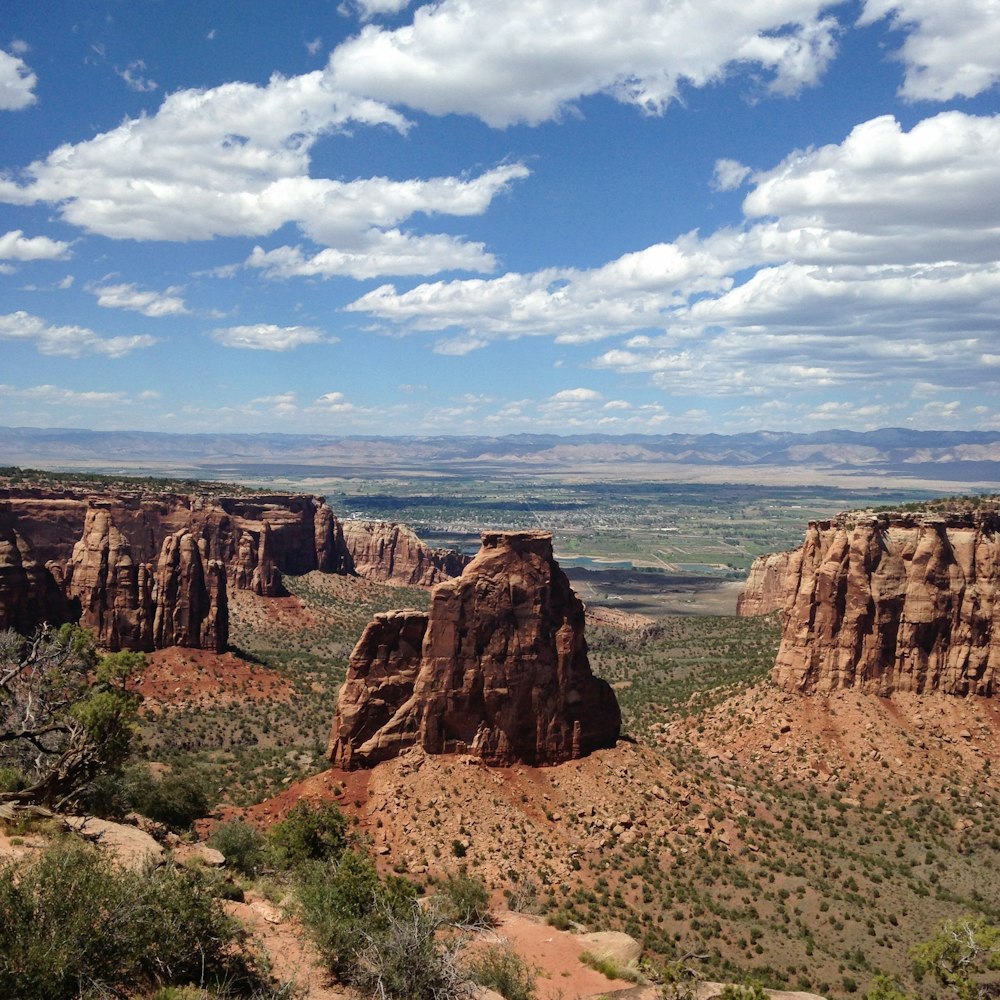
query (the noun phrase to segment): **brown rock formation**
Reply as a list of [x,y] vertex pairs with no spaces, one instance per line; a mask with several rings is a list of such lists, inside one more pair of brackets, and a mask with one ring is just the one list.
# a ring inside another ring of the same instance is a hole
[[370,521],[345,521],[342,526],[345,546],[350,555],[351,569],[363,578],[400,585],[431,586],[460,575],[469,560],[456,552],[432,549],[421,541],[412,530],[401,524]]
[[778,684],[793,691],[824,691],[852,687],[883,696],[900,691],[992,696],[1000,689],[1000,518],[996,510],[966,511],[943,514],[842,515],[835,520],[810,523],[804,544],[789,563],[785,627],[773,675]]
[[225,570],[220,562],[207,559],[193,533],[182,531],[165,538],[156,570],[154,589],[155,614],[153,624],[153,640],[156,648],[171,646],[187,646],[225,651],[228,643],[228,608],[225,583]]
[[109,510],[97,508],[87,510],[82,537],[76,544],[63,572],[63,588],[67,598],[80,602],[80,623],[94,630],[99,642],[112,650],[126,649],[147,651],[153,649],[153,616],[152,581],[149,566],[133,560],[128,542],[113,523]]
[[52,573],[38,561],[30,544],[12,525],[6,511],[0,505],[0,629],[11,628],[22,633],[30,631],[40,622],[46,621],[52,624],[60,624],[69,617],[68,605]]
[[758,556],[751,565],[744,588],[737,600],[737,615],[743,617],[762,615],[782,609],[788,592],[788,573],[790,564],[798,549]]
[[363,550],[355,564],[341,524],[320,496],[282,494],[233,497],[42,489],[0,489],[0,621],[28,632],[42,621],[79,620],[96,631],[100,642],[112,648],[149,649],[170,643],[224,648],[227,629],[225,586],[249,590],[266,597],[286,594],[281,573],[301,574],[313,571],[353,573],[386,582],[430,585],[460,571],[465,560],[453,553],[440,553],[425,546],[406,528],[374,523],[356,536]]
[[352,654],[347,681],[339,697],[330,750],[331,761],[342,768],[372,766],[417,743],[428,753],[466,752],[497,766],[520,761],[533,765],[556,764],[614,744],[620,729],[620,712],[610,685],[592,675],[586,653],[583,607],[553,557],[550,534],[542,532],[488,533],[482,535],[482,548],[459,579],[445,582],[434,588],[430,613],[407,611],[375,616]]

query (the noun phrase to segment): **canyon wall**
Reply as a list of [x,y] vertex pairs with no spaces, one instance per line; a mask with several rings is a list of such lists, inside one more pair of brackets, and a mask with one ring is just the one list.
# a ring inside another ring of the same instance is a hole
[[1000,518],[996,508],[968,509],[940,513],[844,514],[833,520],[810,523],[803,545],[788,563],[783,636],[773,672],[774,681],[791,691],[822,692],[851,687],[884,696],[899,691],[994,696],[1000,688]]
[[799,549],[758,556],[753,562],[749,570],[744,588],[737,600],[736,612],[738,616],[747,617],[766,614],[783,609],[786,597],[789,591],[789,575],[800,556]]
[[342,522],[345,547],[350,554],[352,570],[365,578],[397,585],[431,586],[461,574],[469,559],[456,552],[433,549],[420,540],[412,530],[403,525],[383,522],[354,520]]
[[330,745],[330,761],[343,768],[370,767],[416,744],[429,753],[469,753],[492,765],[559,763],[614,744],[620,731],[621,716],[612,688],[591,673],[584,634],[584,609],[554,558],[550,533],[527,532],[484,532],[481,549],[459,578],[441,583],[432,592],[430,612],[400,611],[375,616],[351,655],[347,680],[340,693]]
[[[448,567],[461,571],[461,557],[431,550],[399,526],[371,524],[371,531],[360,533],[359,570],[343,527],[322,497],[292,494],[256,495],[238,497],[25,488],[0,488],[0,626],[27,632],[42,622],[78,621],[93,630],[106,648],[148,650],[174,644],[225,651],[228,641],[228,589],[244,589],[269,598],[285,594],[282,573],[297,575],[314,570],[426,585],[449,576]],[[365,541],[375,536],[398,540],[394,544],[374,547]]]

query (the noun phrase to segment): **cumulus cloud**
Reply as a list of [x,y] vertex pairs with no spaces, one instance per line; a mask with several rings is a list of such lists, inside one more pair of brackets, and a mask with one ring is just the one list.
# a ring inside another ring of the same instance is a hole
[[212,331],[212,338],[224,346],[243,349],[278,351],[288,351],[304,345],[320,343],[333,343],[336,339],[327,336],[320,328],[308,326],[296,326],[282,327],[271,324],[255,324],[218,328]]
[[686,84],[701,87],[719,81],[736,66],[765,71],[775,92],[792,93],[816,82],[834,54],[837,22],[823,12],[837,5],[821,0],[703,0],[696,4],[651,4],[643,0],[622,0],[612,5],[589,0],[517,0],[502,4],[470,4],[462,0],[445,0],[416,9],[411,23],[394,31],[371,25],[332,52],[330,66],[336,84],[351,92],[437,114],[471,114],[498,128],[522,121],[532,125],[558,117],[584,96],[603,93],[651,114],[661,114]]
[[436,352],[467,353],[497,340],[546,335],[561,343],[582,343],[629,334],[628,343],[599,354],[594,365],[627,374],[646,374],[654,384],[676,392],[747,396],[794,387],[810,390],[877,381],[888,365],[898,376],[956,386],[985,384],[1000,374],[974,360],[993,351],[1000,308],[1000,204],[992,193],[1000,189],[1000,118],[945,112],[904,131],[890,116],[857,125],[843,142],[792,154],[772,169],[755,174],[744,204],[745,225],[700,236],[697,232],[629,254],[593,269],[549,268],[535,273],[424,283],[403,292],[386,283],[347,306],[405,331],[437,332]]
[[25,237],[22,230],[12,230],[0,236],[0,259],[25,261],[48,260],[66,260],[70,255],[70,243],[54,240],[44,236],[32,237]]
[[141,289],[134,283],[96,286],[89,289],[96,296],[99,306],[135,311],[152,318],[174,315],[188,314],[189,310],[181,297],[176,294],[180,289],[170,287],[163,293]]
[[35,103],[36,97],[33,91],[37,81],[37,77],[19,56],[0,50],[0,110],[20,110]]
[[53,404],[64,406],[119,404],[128,401],[128,395],[122,391],[80,391],[49,384],[21,388],[10,385],[0,385],[0,392],[8,400],[16,400],[39,404]]
[[723,158],[716,161],[713,177],[709,185],[716,191],[728,191],[737,189],[752,172],[750,168],[734,160]]
[[265,278],[284,279],[295,277],[328,277],[343,275],[360,280],[382,276],[429,275],[450,270],[492,272],[497,263],[482,243],[470,243],[445,235],[414,236],[394,229],[383,232],[370,232],[362,242],[366,246],[353,249],[327,248],[309,256],[299,247],[282,246],[268,252],[258,245],[245,262],[246,268],[260,268]]
[[906,38],[898,55],[905,65],[905,78],[899,93],[908,99],[943,101],[959,96],[973,97],[995,85],[1000,79],[1000,8],[995,0],[866,0],[859,23],[865,25],[888,17],[893,26],[906,31]]
[[[52,203],[65,220],[87,231],[116,239],[188,241],[223,236],[262,236],[294,222],[307,237],[338,252],[300,265],[302,270],[368,274],[359,258],[369,252],[399,268],[388,273],[432,273],[439,258],[449,268],[469,265],[480,271],[493,265],[480,244],[465,246],[459,237],[412,236],[396,228],[416,213],[466,216],[484,213],[496,196],[529,172],[521,164],[503,164],[478,176],[399,180],[377,177],[345,181],[310,176],[310,150],[321,136],[354,123],[406,129],[406,119],[382,104],[336,91],[322,70],[289,79],[275,75],[265,87],[233,82],[208,90],[184,90],[168,95],[155,115],[141,115],[87,141],[61,146],[46,158],[30,164],[17,179],[0,179],[0,200],[17,204]],[[272,275],[296,269],[286,260],[271,267]],[[422,265],[415,260],[422,252],[428,257]]]
[[594,402],[603,398],[601,393],[591,389],[583,388],[570,389],[562,390],[549,397],[549,402],[559,404],[574,404]]
[[48,324],[42,319],[22,311],[0,316],[0,340],[33,342],[39,352],[46,355],[63,355],[75,357],[87,354],[101,354],[111,358],[121,357],[135,350],[152,346],[157,339],[148,335],[102,337],[88,328],[76,326],[57,326]]

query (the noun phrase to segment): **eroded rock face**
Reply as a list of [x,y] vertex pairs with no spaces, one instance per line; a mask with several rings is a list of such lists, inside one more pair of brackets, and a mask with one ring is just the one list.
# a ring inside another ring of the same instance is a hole
[[399,585],[431,586],[460,575],[469,561],[457,552],[433,549],[422,542],[412,530],[401,524],[371,521],[345,521],[342,525],[344,544],[349,555],[351,570],[364,578]]
[[798,555],[799,549],[758,556],[751,565],[744,588],[737,600],[737,615],[743,617],[762,615],[783,609],[786,596],[789,592],[789,568]]
[[110,512],[105,509],[89,509],[86,514],[83,533],[63,571],[63,589],[69,599],[79,602],[81,624],[93,630],[101,644],[112,650],[124,649],[149,651],[153,649],[153,607],[151,566],[133,560],[129,543],[113,523]]
[[994,510],[938,515],[842,515],[835,520],[810,523],[800,554],[788,565],[790,586],[783,635],[773,674],[775,681],[791,691],[826,691],[852,686],[882,696],[898,691],[994,696],[1000,687],[1000,515]]
[[311,572],[354,573],[381,581],[429,585],[462,570],[462,558],[427,548],[408,529],[375,523],[357,536],[364,551],[356,567],[341,524],[322,497],[289,494],[219,497],[173,494],[107,493],[31,488],[0,488],[0,621],[27,633],[43,621],[54,623],[78,619],[97,633],[100,642],[112,649],[148,650],[168,643],[224,649],[228,631],[227,586],[271,597],[287,594],[281,575]]
[[482,548],[459,579],[444,582],[433,589],[430,612],[404,611],[375,616],[352,654],[347,681],[339,696],[330,749],[332,763],[345,768],[372,766],[415,744],[430,753],[462,752],[472,754],[495,766],[520,761],[531,765],[557,764],[614,744],[620,732],[620,711],[610,685],[591,674],[584,635],[584,609],[552,555],[551,535],[543,532],[488,533],[482,535]]
[[69,618],[69,607],[53,574],[39,562],[30,544],[13,526],[8,515],[0,505],[0,629],[10,628],[23,633],[32,630],[38,622],[45,621],[57,626]]

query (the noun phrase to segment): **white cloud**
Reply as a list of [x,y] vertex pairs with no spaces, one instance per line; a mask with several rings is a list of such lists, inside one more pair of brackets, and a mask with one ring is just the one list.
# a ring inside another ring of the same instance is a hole
[[57,405],[66,406],[119,404],[128,401],[128,395],[122,391],[79,391],[44,383],[43,385],[21,388],[9,385],[0,385],[0,391],[6,399],[23,401],[39,404]]
[[33,91],[38,79],[21,58],[0,49],[0,110],[20,110],[33,104],[37,100]]
[[549,402],[559,404],[572,404],[587,403],[597,401],[603,398],[601,393],[587,388],[575,388],[571,389],[562,390],[549,397]]
[[146,66],[143,60],[135,60],[127,65],[124,70],[115,70],[130,89],[139,93],[148,93],[158,89],[158,84],[145,76]]
[[33,237],[25,237],[22,230],[12,230],[0,236],[0,259],[27,261],[42,260],[64,260],[71,256],[69,243],[55,240],[43,236]]
[[[188,241],[223,236],[263,236],[293,222],[311,239],[334,250],[331,255],[302,260],[297,269],[287,259],[273,263],[271,274],[305,271],[371,275],[374,261],[385,260],[395,274],[432,274],[440,259],[446,267],[488,268],[494,263],[481,245],[449,236],[414,236],[396,228],[417,213],[468,216],[484,213],[495,197],[529,172],[521,164],[503,164],[478,176],[398,180],[378,176],[347,181],[309,176],[311,149],[321,136],[354,123],[407,128],[404,118],[380,103],[334,90],[323,71],[290,78],[274,76],[266,87],[234,82],[209,90],[186,90],[167,95],[156,114],[132,119],[83,143],[65,145],[25,169],[20,180],[0,179],[0,200],[18,204],[52,203],[67,222],[113,239]],[[273,252],[289,256],[288,247]]]
[[335,338],[328,337],[323,331],[315,327],[303,326],[280,327],[272,324],[254,324],[215,329],[212,333],[213,339],[227,347],[256,350],[285,351],[310,344],[335,342]]
[[441,353],[468,353],[495,340],[544,335],[571,345],[631,334],[627,345],[602,352],[593,364],[629,375],[646,374],[654,384],[678,393],[753,395],[773,390],[807,390],[877,381],[888,365],[898,377],[959,387],[996,383],[998,372],[974,360],[995,353],[1000,293],[1000,118],[945,112],[904,132],[895,120],[884,116],[858,126],[841,143],[792,154],[771,170],[758,173],[744,202],[745,225],[702,236],[694,233],[626,255],[595,269],[550,268],[530,274],[509,273],[495,278],[428,282],[400,293],[392,284],[376,288],[346,307],[406,331],[443,333],[433,349]]
[[752,172],[750,168],[734,160],[722,158],[716,161],[713,177],[709,185],[716,191],[728,191],[737,189]]
[[328,248],[309,256],[299,247],[284,246],[268,251],[257,245],[244,265],[253,268],[260,268],[265,278],[284,279],[299,276],[324,278],[342,274],[359,280],[388,275],[428,275],[450,270],[489,272],[495,269],[496,259],[486,251],[483,243],[470,243],[454,237],[443,235],[416,236],[393,229],[385,231],[370,230],[357,241],[359,245],[351,250]]
[[356,6],[362,17],[366,19],[379,15],[399,13],[410,5],[411,0],[355,0]]
[[583,97],[602,92],[651,114],[661,114],[685,84],[700,87],[719,81],[735,68],[751,67],[769,74],[771,90],[789,94],[816,82],[835,52],[836,21],[823,12],[837,5],[821,0],[702,0],[698,3],[651,3],[646,0],[620,0],[612,5],[591,0],[512,0],[502,4],[445,0],[416,9],[411,24],[390,31],[370,24],[331,54],[330,68],[338,87],[395,105],[405,105],[436,114],[469,113],[498,128],[517,122],[535,124],[558,117]]
[[899,92],[908,99],[945,101],[957,96],[972,97],[994,86],[1000,79],[1000,4],[995,0],[867,0],[859,24],[869,24],[888,17],[894,26],[906,31],[907,35],[899,54],[906,67],[905,80]]
[[97,296],[99,306],[135,311],[152,318],[174,315],[182,315],[190,313],[183,299],[176,294],[181,289],[169,287],[164,293],[141,290],[135,283],[97,286],[88,289]]
[[135,350],[152,346],[156,342],[156,338],[146,335],[102,337],[87,328],[75,326],[56,326],[48,324],[40,318],[21,311],[0,316],[0,340],[25,341],[34,343],[40,354],[78,356],[85,354],[101,354],[113,358],[121,357]]

